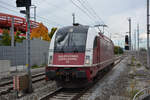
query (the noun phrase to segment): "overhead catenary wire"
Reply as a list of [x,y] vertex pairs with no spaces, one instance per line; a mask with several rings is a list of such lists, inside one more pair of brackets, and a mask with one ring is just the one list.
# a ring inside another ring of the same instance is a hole
[[[63,8],[67,7],[66,6],[65,4],[65,7],[62,7],[58,5],[53,4],[49,2],[47,1],[49,0],[44,0],[44,3],[51,5],[51,7],[53,7],[60,10],[63,10],[63,13],[68,14],[70,14],[70,11]],[[86,20],[81,17],[78,17],[80,20],[86,22],[84,23],[88,23],[90,22]],[[59,16],[53,15],[53,16],[60,17],[58,18],[63,20],[62,21],[65,21],[66,24],[66,20],[64,20],[65,19]],[[42,3],[43,3],[43,2],[42,1]],[[52,13],[53,13],[53,12],[52,11]],[[63,15],[64,17],[64,14]],[[66,18],[66,17],[65,16],[65,18]],[[67,20],[67,22],[68,22],[68,21]],[[69,21],[69,23],[70,23],[70,22]]]
[[70,0],[73,5],[75,6],[88,16],[91,21],[93,22],[93,18],[83,9],[79,6],[72,0]]
[[102,19],[96,12],[92,7],[88,1],[86,0],[85,1],[82,2],[86,3],[84,2],[86,1],[87,5],[90,5],[88,7],[90,8],[97,17],[100,21],[101,19],[102,24],[104,24],[104,21]]
[[[50,25],[53,24],[61,26],[63,25],[57,23],[57,22],[49,20],[49,19],[36,15],[38,16],[36,17],[44,20],[48,20],[43,22],[45,22]],[[1,4],[0,8],[3,8],[16,13],[16,14],[20,14],[22,13],[19,13],[19,9],[18,11],[10,9],[2,5],[2,3],[1,1],[0,3]],[[8,5],[13,8],[17,9],[17,8],[12,5],[7,4],[9,3],[4,3],[3,1],[3,4]],[[48,23],[51,22],[53,23]],[[48,22],[47,23],[47,21],[48,21]]]
[[[65,22],[65,23],[67,22],[70,23],[68,20],[64,20],[64,19],[67,19],[64,17],[52,14],[55,11],[51,12],[51,14],[49,14],[51,17],[53,17],[53,18],[61,19],[61,21]],[[40,3],[40,5],[41,5],[41,3],[45,3],[50,5],[50,7],[55,7],[56,9],[62,10],[62,8],[60,8],[60,6],[54,5],[54,4],[47,2],[47,0],[44,0],[45,1]],[[68,11],[64,9],[63,8],[64,12],[62,12],[67,14]],[[41,9],[41,6],[38,6],[38,8],[40,8]],[[60,8],[60,9],[59,8]]]
[[[48,0],[44,0],[44,3],[46,3],[58,9],[63,10],[64,10],[64,12],[62,12],[67,14],[71,12],[65,9],[63,8],[65,7],[61,8],[60,7],[60,6],[52,4],[53,3],[48,2]],[[80,19],[81,20],[87,23],[88,23],[90,22],[81,18],[83,17],[79,17]],[[62,19],[62,21],[65,21],[66,24],[66,20],[63,19],[65,18],[61,18],[60,16],[58,17]],[[92,20],[90,21],[93,21],[92,16],[91,18]],[[54,15],[57,17],[59,16]],[[82,9],[81,7],[80,11]],[[84,11],[85,13],[87,12],[85,11]],[[73,1],[72,2],[75,4]],[[86,15],[89,16],[91,15]]]
[[[95,21],[101,23],[99,24],[104,24],[104,21],[100,18],[96,12],[90,5],[87,0],[83,1],[84,0],[77,0],[86,11],[92,16]],[[86,2],[85,3],[85,1],[86,1]],[[89,8],[90,8],[90,9],[89,10]]]
[[[60,26],[61,26],[63,25],[59,24],[56,22],[43,17],[39,16],[36,17],[49,21],[54,23],[53,24]],[[47,21],[47,23],[48,23],[48,22]]]
[[94,14],[93,16],[90,10],[83,4],[85,3],[83,3],[79,0],[77,0],[81,5],[87,12],[88,14],[89,12],[89,15],[93,18],[91,19],[95,20],[95,24],[96,22]]
[[0,5],[0,8],[3,8],[16,13],[18,14],[19,13],[15,10],[10,9],[2,5]]
[[[70,0],[71,2],[83,12],[88,15],[88,17],[95,23],[93,24],[97,24],[98,21],[98,25],[105,27],[103,26],[105,25],[103,20],[99,17],[95,10],[91,7],[89,7],[89,3],[88,2],[84,3],[86,2],[82,0],[77,0],[78,2],[79,4],[80,2],[80,6],[74,2],[72,1],[74,0]],[[100,26],[96,27],[100,30],[98,31],[101,31],[99,27]],[[87,3],[88,3],[88,5],[84,5]],[[80,7],[81,6],[83,7]],[[89,8],[90,8],[90,9],[89,10]]]

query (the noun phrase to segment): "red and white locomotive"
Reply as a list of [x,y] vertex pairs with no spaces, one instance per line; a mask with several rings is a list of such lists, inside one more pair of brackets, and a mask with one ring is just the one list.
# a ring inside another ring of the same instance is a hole
[[106,68],[110,65],[114,63],[114,45],[112,41],[102,34],[98,32],[97,31],[95,27],[84,26],[82,25],[79,25],[75,26],[69,26],[61,28],[54,35],[51,41],[49,49],[48,61],[48,65],[46,68],[46,80],[56,80],[56,82],[60,85],[64,87],[74,87],[83,86],[84,84],[92,82],[95,77],[97,76],[98,72]]

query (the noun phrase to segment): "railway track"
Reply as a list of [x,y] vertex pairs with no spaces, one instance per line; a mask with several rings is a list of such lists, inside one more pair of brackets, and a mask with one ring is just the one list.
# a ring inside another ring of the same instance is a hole
[[80,98],[86,91],[87,93],[88,88],[84,89],[70,89],[58,88],[57,90],[46,95],[40,98],[39,100],[76,100]]
[[[3,89],[1,90],[0,91],[0,96],[5,95],[11,92],[12,89],[13,91],[13,81],[11,80],[12,81],[5,82],[1,84],[0,85],[0,89]],[[41,81],[45,79],[45,71],[44,73],[40,73],[38,74],[32,75],[32,83],[35,83]]]
[[[107,75],[107,72],[103,73],[101,73],[102,75],[96,79],[96,81],[90,86],[86,88],[78,89],[72,89],[70,90],[62,88],[61,87],[57,89],[57,90],[47,94],[39,99],[40,100],[78,100],[79,99],[93,87],[94,87],[97,82],[105,76],[106,73]],[[115,65],[114,63],[113,68],[115,66],[123,60],[125,56],[121,57],[119,57],[115,59]]]
[[[77,89],[75,90],[67,90],[63,88],[58,88],[56,91],[49,93],[41,98],[39,99],[42,100],[55,100],[53,99],[58,100],[63,100],[61,99],[65,100],[69,99],[67,100],[76,100],[78,99],[85,94],[88,90],[94,86],[95,83],[96,85],[96,81],[93,85],[87,88],[78,90]],[[1,91],[0,92],[0,96],[5,95],[11,92],[12,89],[13,91],[13,87],[12,84],[13,86],[13,82],[12,80],[1,84],[0,83],[0,88],[3,87],[5,88]],[[40,74],[36,74],[32,76],[32,83],[35,83],[41,81],[45,79],[45,73],[38,73]],[[125,57],[117,57],[116,59],[115,57],[115,62],[114,66],[121,62],[121,60]],[[101,76],[100,78],[102,78]]]
[[[0,87],[3,87],[7,85],[13,84],[13,81],[11,80],[0,84]],[[32,75],[32,78],[35,78],[46,74],[44,72],[42,73]]]

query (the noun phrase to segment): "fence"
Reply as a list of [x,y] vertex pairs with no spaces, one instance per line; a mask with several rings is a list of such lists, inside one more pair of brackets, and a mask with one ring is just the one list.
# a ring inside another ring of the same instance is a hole
[[[17,43],[15,47],[7,46],[0,46],[0,60],[10,60],[11,64],[11,66],[21,65],[25,65],[26,63],[26,43],[27,41],[25,40],[21,43]],[[31,57],[30,55],[31,59],[31,66],[37,64],[35,65],[40,65],[48,63],[47,62],[48,50],[49,46],[49,42],[41,40],[31,40]]]

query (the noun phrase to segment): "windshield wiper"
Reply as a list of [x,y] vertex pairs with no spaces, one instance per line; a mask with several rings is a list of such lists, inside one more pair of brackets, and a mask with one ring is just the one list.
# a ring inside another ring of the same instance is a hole
[[60,51],[62,53],[64,53],[64,48],[62,47]]
[[76,44],[73,42],[74,45],[72,46],[74,47],[73,50],[74,53],[78,52],[78,50]]

